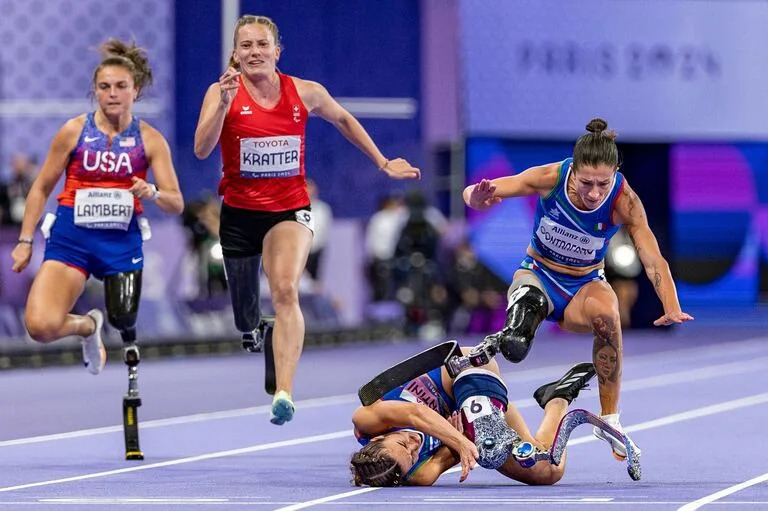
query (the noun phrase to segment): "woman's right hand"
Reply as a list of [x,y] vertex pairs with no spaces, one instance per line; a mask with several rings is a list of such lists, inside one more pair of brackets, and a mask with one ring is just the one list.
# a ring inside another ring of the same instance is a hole
[[480,183],[477,184],[471,189],[467,203],[468,206],[474,209],[481,210],[487,209],[500,202],[503,198],[495,196],[496,186],[492,184],[490,180],[486,179],[482,179]]
[[32,253],[32,245],[24,242],[19,242],[13,250],[11,254],[13,260],[12,271],[18,273],[25,269],[28,265],[31,259]]
[[221,98],[221,103],[226,106],[230,105],[232,100],[236,94],[240,83],[238,77],[240,76],[241,72],[230,66],[220,78],[218,83],[219,83]]
[[460,483],[467,479],[470,471],[476,467],[479,454],[475,444],[467,438],[460,434],[459,448],[457,453],[460,459],[462,469],[461,472]]

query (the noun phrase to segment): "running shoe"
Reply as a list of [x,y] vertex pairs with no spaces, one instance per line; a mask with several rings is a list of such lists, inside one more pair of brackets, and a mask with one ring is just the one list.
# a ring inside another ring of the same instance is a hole
[[90,373],[96,375],[100,373],[105,365],[107,356],[106,351],[101,338],[101,332],[103,327],[104,319],[102,312],[97,309],[91,309],[86,315],[94,321],[95,325],[94,333],[82,340],[82,352],[84,365]]
[[282,425],[292,419],[295,410],[295,406],[292,400],[291,395],[281,389],[275,394],[272,405],[270,417],[270,423],[277,425]]
[[[612,449],[612,452],[615,458],[621,461],[627,460],[627,450],[625,444],[596,427],[594,427],[593,432],[594,436],[609,443]],[[619,421],[619,413],[607,415],[600,416],[604,421],[624,435],[629,441],[637,456],[641,455],[642,451],[624,431]]]
[[543,385],[536,390],[533,395],[534,398],[542,408],[553,398],[559,397],[567,400],[569,404],[576,398],[581,390],[588,386],[589,380],[595,376],[596,372],[593,363],[587,362],[575,365],[564,374],[559,380]]

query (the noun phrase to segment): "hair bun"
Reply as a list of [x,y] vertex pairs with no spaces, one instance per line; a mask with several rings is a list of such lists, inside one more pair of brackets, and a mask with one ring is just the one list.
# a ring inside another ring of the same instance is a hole
[[606,130],[608,125],[606,121],[600,118],[593,118],[586,126],[586,130],[591,133],[600,133]]

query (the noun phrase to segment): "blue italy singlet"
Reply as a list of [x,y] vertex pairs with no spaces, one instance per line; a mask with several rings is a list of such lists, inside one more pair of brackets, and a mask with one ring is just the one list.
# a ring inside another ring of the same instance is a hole
[[615,203],[623,188],[624,178],[621,173],[616,172],[611,190],[595,210],[582,210],[575,207],[568,196],[567,191],[568,178],[571,172],[572,158],[567,158],[560,164],[557,182],[548,196],[538,199],[531,244],[534,250],[543,257],[562,265],[577,267],[589,267],[601,262],[605,257],[610,239],[620,227],[612,223],[611,218]]

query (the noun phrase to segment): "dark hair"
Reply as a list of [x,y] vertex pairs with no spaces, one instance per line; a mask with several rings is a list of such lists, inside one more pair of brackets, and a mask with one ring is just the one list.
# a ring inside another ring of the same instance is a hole
[[607,122],[599,118],[593,118],[586,126],[587,133],[580,136],[576,142],[573,152],[573,168],[577,170],[583,165],[595,167],[599,164],[604,164],[615,169],[618,165],[618,150],[615,142],[616,132],[612,130],[607,131]]
[[387,451],[382,444],[381,440],[376,440],[369,443],[361,449],[353,454],[351,460],[350,468],[355,486],[388,487],[397,486],[401,484],[402,475],[402,469],[396,461]]
[[[237,41],[239,30],[241,27],[251,24],[261,24],[266,26],[272,34],[277,48],[282,48],[282,45],[278,28],[275,22],[271,18],[264,16],[246,14],[240,17],[236,23],[233,35],[233,48],[237,48]],[[234,56],[230,57],[229,65],[235,69],[239,69],[239,64],[235,61]]]
[[117,39],[111,38],[99,46],[99,50],[102,54],[103,58],[99,65],[95,69],[93,75],[93,83],[95,84],[98,73],[105,67],[110,66],[119,66],[124,68],[131,73],[135,87],[138,89],[137,100],[140,96],[145,86],[151,85],[153,78],[147,55],[144,49],[137,46],[135,42],[131,42],[130,45]]

